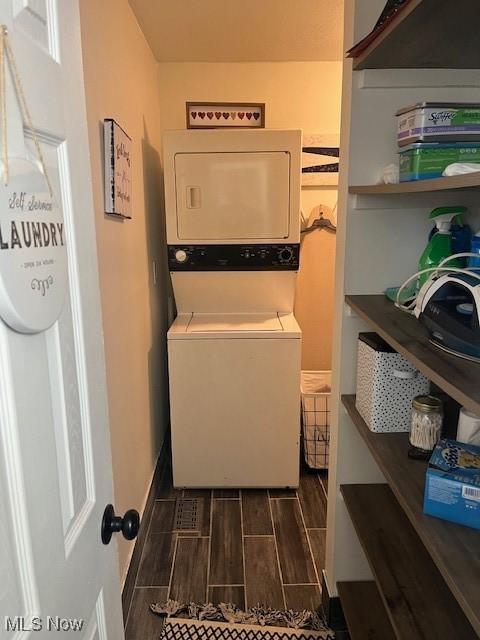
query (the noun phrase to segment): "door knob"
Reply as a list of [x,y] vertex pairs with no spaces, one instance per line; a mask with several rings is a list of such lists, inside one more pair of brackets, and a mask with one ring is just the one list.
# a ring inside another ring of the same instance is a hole
[[123,517],[115,515],[115,511],[113,505],[109,504],[105,509],[102,520],[101,529],[101,537],[103,544],[107,545],[110,541],[113,533],[121,532],[125,539],[130,540],[134,539],[138,534],[140,523],[140,517],[138,512],[133,509],[128,510]]

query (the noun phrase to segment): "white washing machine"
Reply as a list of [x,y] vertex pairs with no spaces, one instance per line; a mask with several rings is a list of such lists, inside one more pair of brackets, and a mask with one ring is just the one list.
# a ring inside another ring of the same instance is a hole
[[298,487],[300,418],[299,403],[301,332],[293,314],[294,289],[299,256],[300,131],[231,131],[170,131],[164,137],[164,159],[169,262],[178,315],[168,334],[168,348],[174,485],[180,487]]

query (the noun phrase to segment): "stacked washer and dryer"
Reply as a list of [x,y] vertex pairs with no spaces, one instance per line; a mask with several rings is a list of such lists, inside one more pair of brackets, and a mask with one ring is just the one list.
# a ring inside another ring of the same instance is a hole
[[173,479],[175,487],[297,487],[299,480],[299,405],[301,332],[293,314],[295,282],[299,263],[300,218],[301,132],[272,130],[166,131],[164,138],[164,164],[168,257],[178,316],[168,332],[168,347],[173,466]]

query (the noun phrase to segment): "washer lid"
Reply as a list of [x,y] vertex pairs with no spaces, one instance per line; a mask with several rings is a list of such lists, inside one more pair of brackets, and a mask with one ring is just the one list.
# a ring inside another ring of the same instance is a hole
[[301,331],[292,313],[285,314],[273,312],[265,313],[237,313],[233,314],[219,313],[197,313],[179,314],[168,332],[168,340],[227,339],[301,339]]
[[277,314],[266,313],[222,314],[199,313],[193,313],[187,328],[187,333],[224,332],[243,332],[260,331],[270,332],[283,331],[283,327]]

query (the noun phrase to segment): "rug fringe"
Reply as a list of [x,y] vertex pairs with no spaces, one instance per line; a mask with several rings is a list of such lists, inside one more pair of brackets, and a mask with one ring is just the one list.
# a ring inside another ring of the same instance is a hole
[[217,605],[210,603],[201,604],[197,603],[183,603],[173,600],[168,600],[164,603],[154,603],[150,605],[151,611],[158,615],[170,618],[202,620],[221,622],[227,622],[233,624],[243,624],[281,627],[299,630],[303,629],[316,631],[333,632],[326,624],[324,620],[318,613],[307,610],[299,611],[289,610],[283,611],[260,606],[253,607],[243,611],[234,604],[230,603],[221,603]]

